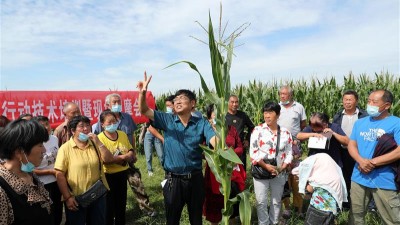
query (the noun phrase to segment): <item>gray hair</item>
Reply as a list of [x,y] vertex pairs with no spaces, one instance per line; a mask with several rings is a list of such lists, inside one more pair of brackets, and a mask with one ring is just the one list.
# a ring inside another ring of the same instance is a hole
[[279,94],[281,90],[286,89],[287,89],[289,93],[293,98],[294,92],[294,90],[288,85],[283,85],[285,86],[281,86],[279,92]]
[[113,97],[119,97],[117,98],[121,99],[121,96],[117,93],[114,93],[107,95],[105,99],[105,104],[110,104],[110,99]]
[[72,102],[68,102],[64,104],[63,109],[63,113],[65,114],[70,110],[71,106],[75,106],[79,108],[79,107],[76,103]]

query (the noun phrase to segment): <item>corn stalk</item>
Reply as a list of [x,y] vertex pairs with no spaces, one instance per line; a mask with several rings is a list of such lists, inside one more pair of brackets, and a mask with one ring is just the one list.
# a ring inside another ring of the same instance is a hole
[[[221,34],[218,42],[215,40],[213,27],[210,14],[209,16],[209,24],[207,32],[209,41],[208,43],[210,54],[212,73],[215,87],[215,91],[210,91],[200,72],[194,64],[188,61],[183,61],[173,64],[168,67],[181,63],[185,63],[189,65],[191,69],[195,70],[200,77],[202,90],[207,101],[215,103],[216,125],[216,135],[218,138],[213,150],[206,146],[202,145],[207,162],[216,179],[220,184],[220,191],[224,197],[224,208],[222,212],[223,218],[222,223],[228,225],[230,216],[232,213],[234,203],[239,202],[240,219],[244,225],[250,224],[251,216],[250,193],[246,190],[234,198],[229,199],[231,188],[231,176],[233,168],[236,164],[243,164],[232,148],[228,148],[225,143],[227,132],[227,127],[225,121],[225,116],[228,111],[228,102],[231,88],[230,77],[230,71],[232,60],[235,38],[239,36],[234,32],[230,35],[230,39],[222,40]],[[224,58],[221,54],[222,48],[227,55]]]

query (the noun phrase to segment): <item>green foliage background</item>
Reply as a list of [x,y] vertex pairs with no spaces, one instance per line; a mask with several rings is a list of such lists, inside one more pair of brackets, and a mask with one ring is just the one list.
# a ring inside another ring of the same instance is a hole
[[[387,89],[393,93],[394,97],[394,101],[391,111],[393,115],[400,116],[400,76],[386,72],[371,75],[363,74],[356,76],[351,73],[343,77],[343,81],[331,77],[322,79],[314,77],[308,80],[307,79],[283,81],[285,80],[275,80],[264,82],[254,80],[244,84],[233,87],[231,93],[239,96],[240,106],[242,110],[249,114],[255,124],[261,123],[263,119],[261,109],[264,102],[269,99],[279,100],[278,91],[280,86],[286,84],[290,85],[294,90],[294,99],[304,105],[308,116],[315,111],[319,111],[327,113],[331,117],[342,107],[342,94],[345,90],[352,89],[358,92],[359,96],[359,107],[365,109],[369,92],[378,89]],[[128,191],[127,220],[127,224],[165,224],[165,216],[162,193],[160,183],[164,178],[164,172],[154,154],[153,164],[155,172],[153,177],[147,177],[146,170],[145,158],[143,154],[143,146],[137,143],[139,158],[136,164],[143,172],[143,179],[146,189],[150,196],[150,201],[159,213],[156,217],[152,218],[147,216],[140,211],[132,195],[132,191]],[[255,207],[255,199],[252,187],[252,182],[251,175],[249,174],[245,185],[250,188],[250,200],[253,209],[251,223],[256,225],[257,219]],[[195,90],[197,97],[197,109],[204,112],[205,107],[210,103],[206,98],[203,92],[200,90]],[[366,225],[380,225],[382,223],[377,215],[373,213],[367,213]],[[174,92],[168,92],[156,97],[156,101],[157,107],[161,110],[165,110],[164,99]],[[337,217],[336,222],[341,225],[347,224],[348,218],[348,212],[343,212]],[[301,218],[293,217],[287,224],[299,225],[305,223]],[[188,216],[186,207],[182,215],[181,224],[189,224]],[[202,224],[208,224],[204,219]]]
[[[347,90],[351,89],[356,91],[359,95],[359,107],[365,110],[369,93],[373,90],[380,89],[386,89],[392,92],[394,96],[394,100],[391,111],[392,115],[400,116],[400,75],[387,72],[380,72],[382,73],[372,75],[362,74],[357,76],[350,73],[343,77],[343,81],[333,77],[320,79],[316,77],[310,79],[292,80],[273,80],[265,82],[253,80],[248,82],[248,84],[240,84],[232,88],[231,93],[239,96],[240,108],[248,114],[255,124],[263,123],[263,119],[261,109],[266,100],[272,100],[279,101],[278,91],[280,86],[287,84],[293,88],[294,92],[294,99],[299,102],[305,107],[308,116],[313,112],[324,112],[332,118],[335,113],[342,107],[342,93]],[[195,90],[197,97],[197,109],[204,112],[207,105],[210,104],[205,97],[201,89]],[[156,98],[156,104],[159,109],[165,109],[164,98],[174,93],[172,92],[162,94]]]

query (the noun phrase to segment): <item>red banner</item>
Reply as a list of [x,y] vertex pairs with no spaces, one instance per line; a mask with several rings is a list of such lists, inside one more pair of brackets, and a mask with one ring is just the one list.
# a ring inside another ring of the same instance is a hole
[[[92,124],[97,122],[99,115],[105,108],[105,98],[108,94],[117,93],[121,96],[122,111],[130,114],[136,123],[148,122],[147,118],[141,115],[138,108],[138,100],[139,92],[135,91],[118,91],[114,92],[108,91],[0,91],[0,113],[11,120],[17,119],[20,115],[28,113],[34,116],[42,115],[48,117],[53,129],[65,120],[63,112],[63,105],[67,102],[74,102],[81,108],[81,114],[86,116],[91,119]],[[155,108],[155,100],[151,92],[147,92],[146,99],[150,108]]]

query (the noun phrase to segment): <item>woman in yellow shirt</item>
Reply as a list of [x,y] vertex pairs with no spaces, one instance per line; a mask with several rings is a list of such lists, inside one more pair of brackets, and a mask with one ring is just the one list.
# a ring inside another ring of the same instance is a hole
[[[106,187],[108,187],[103,171],[101,168],[102,162],[106,163],[123,162],[126,158],[122,156],[113,156],[107,148],[103,145],[95,134],[91,133],[90,119],[85,116],[74,116],[68,123],[68,129],[73,135],[70,140],[63,144],[59,149],[54,167],[56,171],[57,182],[64,199],[66,207],[66,217],[70,224],[79,225],[85,225],[88,220],[90,224],[105,225],[106,197],[103,196],[96,200],[86,207],[80,206],[75,197],[87,191],[95,182],[101,178]],[[99,170],[99,163],[101,164]]]
[[118,125],[116,117],[113,112],[106,110],[101,113],[100,117],[100,121],[103,132],[98,135],[99,139],[106,148],[115,156],[119,155],[125,157],[126,160],[119,163],[105,163],[104,168],[106,178],[110,188],[110,191],[107,195],[107,208],[106,219],[107,225],[125,225],[125,215],[127,196],[127,176],[128,162],[136,162],[136,154],[132,146],[129,141],[128,136],[123,131],[117,130]]

